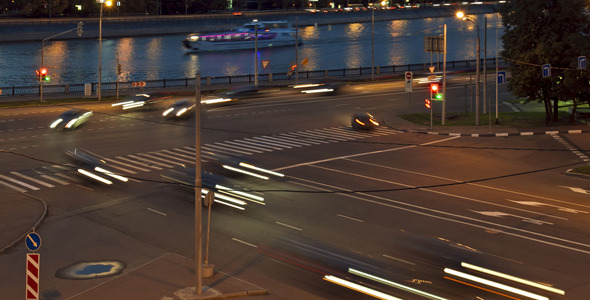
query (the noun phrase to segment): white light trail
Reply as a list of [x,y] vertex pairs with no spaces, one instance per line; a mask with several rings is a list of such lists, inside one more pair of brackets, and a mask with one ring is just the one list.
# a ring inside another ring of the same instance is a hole
[[398,298],[363,286],[331,275],[325,275],[323,279],[330,282],[349,288],[373,297],[385,300],[403,300],[400,298]]
[[502,278],[513,281],[523,284],[546,290],[561,295],[565,295],[565,291],[554,288],[540,284],[524,279],[506,274],[481,267],[473,265],[468,263],[462,262],[461,265],[463,267],[481,272],[485,273]]
[[431,299],[440,300],[448,300],[445,298],[439,297],[410,287],[381,278],[364,272],[349,268],[348,272],[371,280],[394,287],[408,292],[418,295]]
[[88,171],[82,169],[78,169],[78,172],[82,174],[92,178],[96,180],[100,181],[106,184],[112,184],[112,182],[107,179],[103,178],[92,173]]
[[269,177],[261,175],[251,172],[237,168],[226,165],[223,165],[223,167],[229,170],[244,174],[258,178],[266,180],[269,180]]
[[258,167],[242,162],[240,162],[239,165],[243,167],[249,168],[255,170],[265,173],[280,177],[284,177],[285,175],[281,173],[276,172]]
[[475,276],[448,268],[445,268],[443,272],[453,275],[470,280],[486,285],[490,286],[507,291],[527,297],[538,300],[549,300],[549,298],[529,292],[516,288],[499,283]]

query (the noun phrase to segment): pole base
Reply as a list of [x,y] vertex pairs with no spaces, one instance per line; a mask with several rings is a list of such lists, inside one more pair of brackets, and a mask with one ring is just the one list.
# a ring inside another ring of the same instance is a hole
[[209,278],[213,277],[215,272],[213,263],[208,265],[203,265],[202,268],[202,274],[203,278]]

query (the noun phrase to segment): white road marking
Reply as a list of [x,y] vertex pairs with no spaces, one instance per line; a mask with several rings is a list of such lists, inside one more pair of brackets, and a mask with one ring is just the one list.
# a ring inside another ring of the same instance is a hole
[[[355,194],[344,193],[339,195],[378,205],[405,211],[437,219],[481,229],[488,230],[494,226],[522,233],[516,233],[498,229],[499,232],[507,235],[548,245],[570,250],[586,254],[590,254],[590,250],[586,250],[577,248],[524,235],[528,234],[579,246],[590,249],[590,244],[586,244],[558,237],[496,223],[481,220],[461,215],[438,210],[378,196],[359,192]],[[322,188],[315,186],[312,188],[325,191],[351,191],[344,188],[326,184],[319,183],[301,178],[291,176],[291,178],[301,181],[328,187],[329,189]],[[482,223],[482,226],[476,223]],[[436,215],[441,214],[446,216]],[[369,198],[378,199],[373,200]],[[432,214],[428,212],[437,213]],[[418,210],[424,210],[425,212]]]
[[539,225],[547,224],[554,225],[553,223],[542,221],[537,220],[525,217],[507,213],[496,211],[481,211],[469,210],[471,211],[480,214],[492,217],[497,217],[501,218],[506,217],[511,217],[520,218],[522,221]]
[[390,256],[386,254],[383,254],[382,256],[393,260],[408,264],[413,265],[414,265],[416,264],[405,260]]
[[4,179],[20,185],[24,187],[28,188],[32,190],[39,190],[39,188],[37,187],[26,183],[12,178],[7,176],[1,175],[0,174],[0,178],[2,178]]
[[295,230],[302,231],[302,229],[297,227],[293,226],[283,223],[279,222],[275,222],[276,224],[286,227],[290,228]]
[[569,189],[574,192],[579,193],[586,194],[590,194],[590,191],[589,191],[581,188],[565,186],[559,186],[561,187]]
[[59,183],[63,185],[69,185],[69,183],[65,181],[60,180],[56,178],[52,177],[48,175],[41,175],[39,176],[49,180]]
[[[149,172],[151,170],[143,168],[128,164],[129,163],[120,162],[116,160],[105,158],[106,161],[123,165],[124,166],[135,169],[145,172]],[[147,167],[147,165],[143,165],[145,164],[137,163],[139,164]],[[122,157],[117,157],[120,159],[125,159]],[[128,161],[130,161],[129,159]],[[133,160],[132,162],[134,162]]]
[[26,179],[42,185],[51,188],[55,186],[53,185],[40,180],[25,175],[17,172],[12,172],[10,173]]
[[562,207],[554,205],[543,203],[532,201],[519,201],[507,199],[507,200],[518,204],[532,206],[538,207],[543,206],[547,206],[554,207],[561,211],[572,213],[588,213],[587,211],[583,211],[565,207]]
[[257,246],[253,244],[247,242],[234,238],[231,239],[233,240],[240,243],[256,248],[257,248]]
[[359,219],[344,215],[340,214],[337,214],[337,216],[351,220],[358,222],[364,222],[363,220]]
[[2,181],[0,181],[0,185],[1,184],[7,187],[15,190],[19,192],[24,193],[28,191],[26,190],[21,188]]
[[146,209],[148,210],[155,213],[159,214],[163,216],[167,216],[168,215],[164,213],[154,209],[148,208]]

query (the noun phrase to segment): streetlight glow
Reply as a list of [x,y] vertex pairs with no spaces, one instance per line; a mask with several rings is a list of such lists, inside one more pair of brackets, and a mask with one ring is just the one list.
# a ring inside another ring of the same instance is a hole
[[461,11],[460,11],[456,13],[457,18],[463,19],[465,16],[463,12]]

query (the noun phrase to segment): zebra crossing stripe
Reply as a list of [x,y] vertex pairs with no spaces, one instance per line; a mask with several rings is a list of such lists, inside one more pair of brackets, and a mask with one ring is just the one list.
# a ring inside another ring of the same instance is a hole
[[15,190],[22,193],[25,193],[27,190],[21,188],[2,181],[0,181],[0,185],[1,184],[7,187]]
[[2,178],[4,179],[20,185],[24,187],[28,188],[32,190],[39,190],[39,188],[37,187],[26,183],[12,178],[7,176],[3,175],[0,174],[0,178]]
[[303,140],[285,136],[281,134],[274,137],[280,138],[288,142],[300,144],[306,146],[310,146],[315,144],[317,144],[312,142]]
[[136,172],[131,170],[126,169],[118,166],[116,166],[112,164],[110,164],[109,167],[116,169],[120,171],[126,172],[132,174],[136,174]]
[[[150,154],[162,156],[167,158],[172,159],[185,163],[193,163],[195,162],[193,158],[193,160],[188,160],[184,158],[172,156],[167,154],[162,153],[160,153],[165,151],[163,151],[159,152],[150,152]],[[177,162],[171,161],[169,162],[173,163],[178,164]]]
[[233,154],[232,152],[221,150],[216,149],[209,147],[211,145],[203,145],[202,148],[203,149],[209,152],[218,153]]
[[53,185],[40,180],[28,176],[17,172],[12,172],[10,173],[20,177],[28,180],[42,185],[51,188],[56,186]]
[[319,133],[334,139],[341,141],[347,141],[356,138],[352,137],[348,136],[349,137],[343,137],[342,135],[334,134],[333,134],[325,129],[315,129],[317,130],[313,130],[313,132]]
[[298,144],[292,143],[286,143],[280,139],[269,136],[263,136],[261,137],[253,137],[253,139],[267,141],[272,142],[273,145],[276,145],[281,146],[287,148],[298,147],[298,148],[303,146]]
[[328,137],[319,135],[315,133],[311,133],[311,132],[306,131],[304,132],[297,132],[297,135],[308,137],[315,140],[322,141],[326,143],[338,142],[339,141]]
[[49,180],[59,183],[63,185],[69,185],[69,183],[65,181],[60,180],[56,178],[43,174],[45,175],[41,175],[39,176]]
[[169,150],[162,150],[161,152],[169,153],[173,155],[181,157],[187,159],[191,160],[194,164],[195,153],[192,153],[192,156],[186,155],[179,153],[174,152]]
[[136,160],[132,160],[121,156],[117,157],[117,159],[125,160],[126,161],[140,165],[145,167],[152,168],[157,170],[161,170],[163,169],[157,166],[151,165],[150,165],[143,163],[137,160],[146,161],[142,158],[131,155],[128,156],[135,159]]
[[[275,150],[282,150],[283,148],[276,147],[269,145],[262,145],[262,143],[254,141],[248,141],[247,139],[243,139],[238,141],[241,143],[243,143],[256,146],[259,147],[264,147],[269,148]],[[271,151],[273,150],[268,150]]]
[[[170,161],[160,158],[154,156],[149,154],[143,153],[139,153],[136,155],[138,155],[152,159],[152,160],[148,162],[163,166],[167,168],[172,168],[174,165],[167,164],[159,162],[158,161],[163,161],[169,163],[171,163]],[[174,164],[179,164],[177,163],[172,163]],[[128,156],[132,157],[131,155]],[[154,161],[155,159],[156,161]]]
[[231,147],[228,145],[222,145],[224,144],[219,145],[219,143],[214,143],[216,144],[207,144],[208,147],[211,147],[220,149],[223,151],[229,151],[247,155],[251,155],[252,154],[251,152],[241,151],[233,148],[235,148],[236,147]]
[[276,150],[282,150],[285,148],[291,149],[293,147],[287,146],[285,146],[277,147],[276,143],[268,141],[261,140],[252,138],[245,138],[244,140],[250,141],[254,143],[258,143],[271,146],[276,148]]
[[236,145],[242,148],[246,148],[243,150],[255,151],[253,152],[263,153],[264,151],[268,152],[272,152],[273,150],[258,146],[244,145],[244,143],[235,141],[226,141],[223,143],[228,143],[232,145]]
[[310,138],[300,135],[297,133],[292,133],[288,134],[280,134],[289,137],[294,138],[305,141],[309,141],[310,143],[317,144],[325,144],[330,143],[327,141],[318,139],[314,139]]
[[60,173],[56,173],[55,175],[68,180],[73,182],[77,182],[77,179],[70,176],[68,176],[64,174]]
[[146,172],[150,171],[149,169],[145,169],[140,167],[134,166],[126,163],[111,159],[107,158],[104,159],[108,162],[119,164],[130,168],[131,168]]
[[173,150],[183,153],[190,155],[190,157],[194,157],[195,155],[195,151],[189,151],[178,148],[174,148]]

